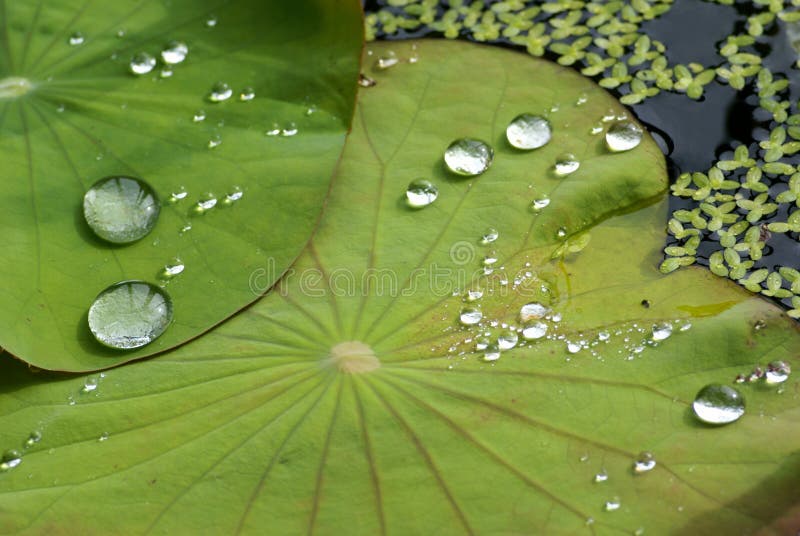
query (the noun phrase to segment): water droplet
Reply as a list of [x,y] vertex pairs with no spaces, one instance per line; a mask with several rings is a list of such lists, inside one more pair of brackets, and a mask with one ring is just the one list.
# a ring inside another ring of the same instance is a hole
[[459,319],[462,325],[468,326],[476,324],[480,322],[483,317],[482,313],[479,308],[473,307],[466,307],[461,310]]
[[433,203],[438,198],[438,188],[431,182],[425,179],[420,178],[413,181],[408,185],[406,192],[406,197],[407,205],[413,208],[420,208],[425,207]]
[[222,139],[220,135],[216,134],[209,139],[209,140],[207,145],[209,149],[213,149],[221,145],[222,143]]
[[489,344],[485,349],[483,357],[483,360],[489,362],[498,360],[501,356],[501,352],[499,346],[496,344]]
[[499,236],[499,232],[493,228],[489,228],[482,236],[479,242],[482,245],[487,245],[496,241]]
[[473,302],[478,300],[482,298],[483,296],[483,292],[479,290],[471,290],[467,292],[466,299],[469,302]]
[[165,265],[161,274],[161,279],[170,279],[180,274],[185,270],[185,266],[179,258],[175,258]]
[[170,65],[179,64],[185,60],[189,51],[188,46],[183,41],[172,40],[165,45],[160,54],[162,59],[165,64]]
[[673,331],[673,325],[667,322],[663,322],[652,325],[652,334],[651,339],[654,341],[662,341],[670,337]]
[[610,333],[606,331],[600,331],[597,336],[599,341],[608,341],[610,338]]
[[234,188],[231,192],[227,194],[223,200],[223,205],[229,206],[233,204],[242,199],[244,193],[242,189],[238,187],[234,187]]
[[636,124],[628,121],[622,121],[616,123],[609,128],[605,135],[606,143],[609,149],[614,152],[628,151],[639,145],[643,136],[643,129]]
[[205,25],[206,27],[211,28],[216,27],[218,23],[218,19],[216,16],[212,16],[207,19],[206,18]]
[[606,482],[608,479],[608,475],[606,471],[604,470],[599,471],[594,477],[594,482],[600,483],[602,482]]
[[619,499],[615,498],[613,499],[605,502],[604,506],[604,510],[608,512],[610,512],[618,510],[621,506]]
[[395,66],[399,61],[397,55],[392,51],[388,51],[376,61],[376,67],[383,70]]
[[97,236],[109,242],[120,244],[133,242],[145,236],[155,227],[160,211],[160,205],[152,188],[142,180],[120,176],[114,176],[99,180],[85,193],[83,206],[85,219],[87,223]]
[[494,152],[492,148],[486,143],[480,140],[468,138],[462,138],[451,143],[444,152],[444,161],[448,168],[454,173],[466,176],[473,176],[478,175],[486,171],[492,163]]
[[99,294],[90,307],[88,315],[88,321],[91,332],[99,342],[109,347],[119,349],[131,349],[140,347],[150,343],[165,331],[172,319],[173,310],[171,300],[165,291],[149,283],[142,281],[123,281],[110,286]]
[[99,437],[98,440],[99,442],[103,442],[109,439],[109,435],[107,432],[103,432]]
[[729,386],[718,384],[709,384],[699,391],[692,405],[695,415],[703,422],[709,424],[727,424],[737,420],[745,413],[745,401],[740,392]]
[[527,340],[532,340],[539,339],[543,337],[547,334],[548,328],[547,324],[543,322],[534,322],[523,329],[522,333],[523,337]]
[[562,238],[566,237],[567,233],[567,232],[566,228],[562,227],[559,227],[557,230],[556,235],[558,238]]
[[95,391],[98,387],[99,383],[97,377],[90,377],[85,380],[83,387],[81,388],[81,392],[85,394],[85,393],[89,393]]
[[6,471],[18,466],[22,461],[22,455],[19,451],[15,450],[7,450],[0,459],[0,471]]
[[162,78],[169,78],[173,76],[173,71],[166,67],[160,71],[159,76]]
[[591,127],[590,132],[591,135],[597,135],[603,132],[603,127],[602,123],[598,123]]
[[633,470],[635,474],[641,474],[646,473],[654,469],[657,463],[652,453],[647,451],[642,451],[638,456],[636,460],[634,461]]
[[479,337],[476,341],[475,348],[479,351],[485,350],[491,343],[490,339],[486,337]]
[[530,114],[521,114],[514,118],[508,126],[506,130],[506,135],[509,142],[514,148],[525,150],[532,150],[546,145],[550,140],[552,134],[550,124],[546,118]]
[[171,193],[170,198],[170,203],[175,203],[186,198],[189,195],[185,188],[181,186],[179,189]]
[[514,348],[517,344],[518,340],[518,336],[516,332],[511,330],[507,330],[502,333],[498,336],[497,343],[498,347],[502,350],[508,350]]
[[32,431],[29,435],[25,442],[25,447],[28,448],[32,447],[35,444],[41,441],[43,435],[38,431]]
[[224,101],[228,99],[232,96],[233,92],[229,85],[223,82],[216,82],[212,87],[207,97],[210,102],[216,103]]
[[368,77],[362,73],[362,74],[359,75],[359,79],[358,82],[359,86],[367,88],[372,87],[376,85],[376,81],[372,78]]
[[206,112],[203,110],[198,110],[193,116],[193,122],[201,122],[205,120],[206,118]]
[[780,384],[786,381],[791,373],[791,368],[789,364],[784,361],[773,361],[768,364],[764,377],[766,383],[772,385]]
[[522,306],[520,310],[520,320],[523,322],[527,322],[531,320],[537,320],[542,318],[550,312],[549,308],[538,302],[532,302]]
[[580,167],[580,163],[574,155],[570,153],[564,153],[556,158],[556,161],[553,169],[556,175],[561,176],[566,176],[576,171]]
[[550,198],[546,196],[535,200],[531,203],[531,209],[535,211],[539,211],[547,207],[550,203]]
[[482,263],[485,266],[492,266],[497,263],[498,259],[497,254],[493,251],[489,253],[483,258]]
[[280,135],[284,137],[290,137],[296,135],[298,131],[297,125],[293,122],[289,122],[285,127],[280,130]]
[[265,135],[270,136],[276,136],[280,134],[281,133],[281,129],[279,125],[277,123],[273,123],[273,124],[270,129],[265,132]]
[[568,353],[573,354],[578,353],[582,348],[582,344],[579,342],[571,341],[567,341],[567,349]]
[[68,40],[68,44],[72,46],[82,45],[85,41],[84,35],[80,32],[74,32],[69,36]]
[[198,200],[193,209],[196,214],[201,215],[212,209],[216,206],[218,201],[215,195],[209,192],[205,194]]
[[588,102],[588,98],[586,94],[581,94],[578,98],[575,103],[576,106],[581,106]]
[[139,52],[132,57],[129,64],[129,68],[132,73],[137,75],[141,75],[149,73],[156,67],[156,58],[145,52]]
[[246,87],[240,92],[239,97],[240,101],[245,102],[252,101],[255,97],[255,90],[251,87]]

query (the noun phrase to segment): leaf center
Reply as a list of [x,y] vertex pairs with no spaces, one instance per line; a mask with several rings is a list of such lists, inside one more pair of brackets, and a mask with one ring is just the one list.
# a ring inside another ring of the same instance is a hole
[[359,341],[347,341],[335,345],[331,350],[329,359],[331,364],[335,366],[342,372],[352,374],[359,374],[373,371],[380,367],[380,362],[371,348],[367,345]]
[[8,77],[0,80],[0,99],[7,99],[16,98],[24,95],[34,88],[33,84],[28,79],[20,77]]

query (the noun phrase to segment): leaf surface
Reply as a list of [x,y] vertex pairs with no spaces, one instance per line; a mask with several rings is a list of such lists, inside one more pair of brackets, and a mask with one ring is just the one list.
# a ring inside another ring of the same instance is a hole
[[[794,376],[778,388],[757,383],[741,385],[748,411],[738,422],[718,428],[698,423],[689,408],[696,392],[709,382],[731,384],[736,375],[779,358],[797,364],[800,333],[778,308],[698,268],[663,276],[657,270],[664,230],[666,177],[663,159],[649,136],[633,151],[611,155],[588,128],[608,111],[625,112],[609,95],[569,70],[507,51],[462,43],[421,41],[372,45],[368,62],[392,49],[403,60],[417,50],[420,62],[367,72],[378,84],[362,91],[354,125],[319,232],[289,275],[265,298],[201,338],[164,355],[92,376],[62,379],[33,374],[11,362],[1,380],[0,425],[11,448],[37,430],[43,438],[22,451],[22,463],[0,475],[0,528],[3,532],[40,533],[63,527],[82,532],[166,533],[187,532],[297,534],[578,534],[671,534],[752,533],[763,527],[789,527],[798,501],[800,400]],[[550,307],[549,337],[519,344],[488,364],[473,350],[478,336],[498,337],[507,325],[520,328],[520,306],[535,300]],[[456,178],[442,167],[442,150],[461,135],[482,138],[495,145],[495,163],[483,176]],[[531,153],[514,152],[502,139],[505,126],[517,113],[550,111],[553,141]],[[407,208],[403,201],[406,184],[422,175],[439,184],[439,199],[421,211]],[[466,328],[458,323],[465,290],[481,289],[482,324]],[[581,159],[580,170],[561,179],[550,174],[555,157],[568,149]],[[634,475],[633,464],[643,450],[653,453],[656,467]],[[551,204],[535,216],[528,203],[546,192]],[[485,275],[481,260],[493,248],[500,261]],[[671,336],[654,342],[653,325],[670,323]],[[477,242],[490,226],[500,237],[488,247]],[[586,247],[561,257],[565,240]],[[98,387],[82,394],[87,379]]]

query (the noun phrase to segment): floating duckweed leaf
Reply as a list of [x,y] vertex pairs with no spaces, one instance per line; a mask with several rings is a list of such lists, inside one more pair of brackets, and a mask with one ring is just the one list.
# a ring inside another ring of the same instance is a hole
[[[2,127],[2,207],[5,248],[0,265],[6,290],[0,303],[0,346],[37,367],[78,371],[108,367],[173,347],[199,335],[268,291],[302,249],[320,211],[351,117],[358,72],[357,57],[361,46],[359,6],[356,0],[283,2],[232,1],[224,4],[191,1],[85,4],[59,0],[45,3],[11,2],[0,12],[5,38],[0,40],[0,123]],[[151,345],[124,355],[97,345],[86,324],[86,313],[95,296],[109,284],[128,279],[154,280],[166,260],[177,255],[193,268],[169,285],[175,308],[175,324]],[[81,216],[83,196],[92,184],[107,176],[137,177],[151,186],[163,202],[185,185],[191,191],[187,200],[163,205],[157,224],[145,239],[121,248],[97,239]],[[229,192],[237,184],[248,191],[233,211],[210,211],[201,220],[190,213],[201,191]],[[245,106],[231,99],[211,105],[205,95],[220,80],[237,92],[252,85],[260,96]],[[293,140],[265,138],[263,132],[275,121],[297,124],[300,134]],[[87,38],[79,47],[65,43],[77,26],[85,29]],[[156,58],[175,67],[169,80],[159,79]],[[220,24],[208,29],[203,22],[213,7]],[[317,113],[305,116],[309,101],[316,103]]]
[[[691,401],[703,385],[732,381],[736,374],[776,359],[795,360],[800,333],[773,305],[698,268],[663,277],[657,270],[664,230],[666,175],[663,158],[649,135],[634,150],[614,155],[588,133],[586,121],[608,107],[623,111],[601,90],[561,67],[502,50],[461,43],[419,42],[422,63],[368,71],[379,83],[361,94],[358,114],[319,231],[279,288],[207,334],[165,354],[110,370],[92,398],[75,398],[86,378],[50,378],[9,361],[0,377],[0,428],[8,448],[15,448],[36,428],[44,439],[24,453],[24,469],[0,474],[4,531],[44,532],[54,526],[80,527],[83,532],[169,533],[196,532],[299,534],[356,534],[571,534],[575,533],[716,534],[756,532],[798,502],[798,402],[794,376],[782,384],[786,394],[742,384],[750,413],[722,428],[703,427],[692,415]],[[554,89],[570,103],[586,92],[588,100],[546,147],[524,155],[499,142],[493,167],[475,181],[454,180],[441,165],[441,148],[461,132],[497,142],[520,107],[550,107]],[[410,211],[398,199],[410,176],[429,176],[442,190],[435,210]],[[477,238],[492,226],[502,238],[493,243],[511,282],[504,286],[483,275]],[[569,258],[550,260],[560,225],[593,236],[584,249]],[[479,325],[465,327],[457,323],[465,289],[484,288]],[[543,303],[547,336],[527,338],[518,314],[529,303]],[[560,180],[547,173],[559,150],[579,152],[582,169]],[[554,200],[551,208],[535,216],[527,208],[532,175]],[[498,337],[522,327],[524,339],[495,359]],[[673,333],[653,346],[651,326],[670,321]],[[482,72],[485,83],[464,86],[463,72]],[[411,50],[408,44],[390,44],[401,58]],[[568,355],[565,340],[579,342],[581,350]],[[605,484],[592,481],[601,469],[609,478]],[[462,97],[458,107],[449,106],[456,88]],[[454,255],[454,243],[473,255]],[[377,44],[373,52],[378,57],[389,47]],[[541,79],[553,82],[536,92]]]

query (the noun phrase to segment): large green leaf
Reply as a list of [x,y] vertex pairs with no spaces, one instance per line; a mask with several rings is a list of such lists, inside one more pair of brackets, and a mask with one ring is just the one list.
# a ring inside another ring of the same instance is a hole
[[[634,211],[666,187],[663,159],[650,138],[628,153],[610,154],[588,128],[603,114],[624,112],[612,98],[569,70],[511,52],[461,43],[374,44],[371,60],[391,49],[406,59],[417,45],[420,62],[367,73],[378,83],[362,93],[355,123],[318,234],[281,285],[259,302],[203,337],[165,355],[88,377],[53,378],[10,364],[1,381],[0,422],[6,447],[18,447],[36,430],[43,438],[22,450],[22,463],[0,475],[0,529],[4,532],[158,533],[483,534],[647,533],[716,534],[751,532],[774,520],[799,499],[800,445],[798,382],[792,378],[778,390],[758,384],[742,385],[748,411],[737,423],[717,428],[697,423],[688,408],[696,392],[708,382],[731,383],[736,375],[778,358],[797,362],[800,333],[774,306],[702,270],[686,269],[665,277],[658,272],[666,207],[663,199]],[[520,345],[489,364],[472,350],[477,334],[518,325],[518,311],[534,295],[564,317],[549,328],[556,337]],[[440,154],[450,141],[466,134],[491,141],[497,151],[492,169],[476,179],[456,178],[443,170]],[[502,140],[505,126],[517,113],[555,107],[551,144],[528,154],[514,151]],[[439,200],[423,210],[409,210],[402,201],[407,183],[420,175],[439,183]],[[466,329],[457,324],[464,288],[484,288],[482,326]],[[562,225],[572,237],[581,230],[592,234],[584,250],[550,259],[563,245],[555,230]],[[578,172],[559,180],[549,172],[556,156],[569,149],[583,162]],[[467,284],[487,248],[495,246],[503,268]],[[641,451],[652,451],[658,465],[647,473],[634,475],[631,466]],[[656,344],[651,339],[651,324],[669,321],[674,333]],[[552,203],[536,216],[528,210],[529,201],[548,192]],[[479,246],[476,239],[490,226],[500,231],[494,246]],[[586,348],[570,354],[566,342],[587,341]],[[620,508],[604,511],[617,498]],[[608,480],[593,482],[605,470]]]
[[[0,347],[41,368],[84,371],[108,367],[168,349],[195,337],[256,299],[283,273],[305,245],[316,222],[351,119],[362,39],[360,9],[357,0],[304,0],[299,2],[236,0],[113,1],[41,0],[0,3],[0,85],[10,77],[25,78],[33,87],[18,97],[20,83],[0,90],[0,157],[3,163],[0,209],[5,251],[0,262]],[[186,269],[166,286],[174,301],[175,322],[163,337],[141,350],[124,353],[102,348],[87,330],[86,313],[94,297],[106,287],[121,280],[141,279],[159,283],[159,272],[177,256]],[[155,231],[139,242],[120,248],[97,239],[82,218],[83,194],[96,181],[109,175],[131,175],[148,181],[164,203]],[[161,78],[161,66],[138,78],[127,70],[132,56],[143,51],[156,57],[169,40],[184,40],[190,50],[185,61],[173,67],[171,77]],[[226,102],[210,103],[206,96],[218,80],[228,84],[235,93]],[[193,215],[192,206],[209,192],[219,199],[217,206],[202,216]],[[296,136],[265,136],[274,124],[286,129],[292,122],[298,127]],[[231,207],[221,201],[238,186],[245,195]],[[183,186],[189,194],[185,200],[170,205],[166,200]],[[249,85],[256,95],[250,102],[240,101],[239,94]],[[84,44],[69,45],[73,33],[82,32]],[[255,270],[264,272],[255,285],[249,283]],[[192,120],[199,110],[205,110],[205,121]],[[222,144],[210,150],[209,141],[222,140]]]

